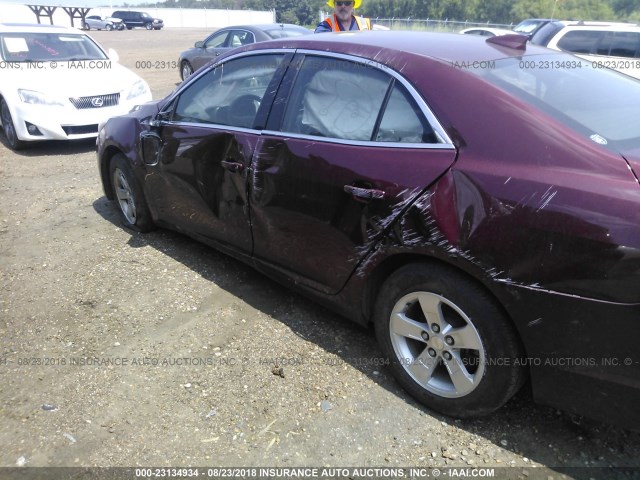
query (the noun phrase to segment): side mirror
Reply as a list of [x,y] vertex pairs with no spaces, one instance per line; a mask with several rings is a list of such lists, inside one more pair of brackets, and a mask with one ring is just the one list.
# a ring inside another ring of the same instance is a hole
[[117,52],[113,48],[109,48],[108,51],[108,55],[109,59],[115,62],[119,62],[119,56]]
[[199,41],[195,42],[194,46],[197,48],[203,48],[204,46],[204,42],[202,41]]
[[149,125],[156,128],[161,127],[163,123],[169,120],[171,115],[171,110],[167,111],[160,112],[153,118],[149,121]]

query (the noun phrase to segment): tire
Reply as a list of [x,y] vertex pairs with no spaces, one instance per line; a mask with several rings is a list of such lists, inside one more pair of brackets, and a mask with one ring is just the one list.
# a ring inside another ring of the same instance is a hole
[[187,79],[189,76],[193,74],[193,69],[189,62],[185,60],[181,63],[180,72],[181,77],[183,81]]
[[147,23],[146,25],[145,23],[145,27],[147,30],[151,30],[153,29],[153,25],[151,23]]
[[114,198],[117,204],[122,222],[128,228],[141,232],[147,232],[153,229],[154,226],[150,212],[141,187],[134,174],[131,166],[126,158],[122,154],[117,154],[111,159],[109,172]]
[[110,31],[113,29],[112,25],[108,24],[105,26],[105,30]]
[[526,372],[521,361],[522,349],[514,328],[498,304],[482,288],[469,278],[448,267],[435,264],[421,263],[407,265],[391,275],[384,284],[375,306],[374,319],[377,337],[384,354],[388,357],[391,371],[399,383],[416,399],[431,409],[450,417],[465,418],[486,415],[500,408],[515,394],[525,381]]
[[2,129],[6,140],[10,148],[15,151],[21,150],[26,147],[26,142],[19,140],[17,134],[9,108],[5,100],[0,98],[0,116],[2,123]]

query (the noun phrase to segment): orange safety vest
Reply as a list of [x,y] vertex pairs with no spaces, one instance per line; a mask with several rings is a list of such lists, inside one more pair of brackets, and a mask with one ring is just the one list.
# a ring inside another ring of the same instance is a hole
[[[369,18],[361,17],[353,15],[355,19],[359,30],[371,30],[371,23]],[[339,22],[334,13],[331,17],[327,17],[325,20],[331,28],[332,31],[342,31],[339,25]]]

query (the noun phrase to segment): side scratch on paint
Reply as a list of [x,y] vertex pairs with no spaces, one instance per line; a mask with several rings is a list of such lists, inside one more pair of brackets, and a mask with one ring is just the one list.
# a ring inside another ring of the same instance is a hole
[[537,212],[545,208],[557,194],[557,190],[553,191],[554,192],[551,191],[553,187],[554,186],[550,186],[541,198],[542,202],[536,210],[536,212]]

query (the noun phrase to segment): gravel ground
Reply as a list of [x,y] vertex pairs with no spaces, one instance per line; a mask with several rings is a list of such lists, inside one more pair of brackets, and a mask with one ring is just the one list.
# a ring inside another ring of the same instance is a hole
[[[400,390],[381,363],[373,333],[351,324],[282,287],[244,265],[175,233],[164,230],[142,235],[120,228],[114,205],[107,202],[99,185],[93,141],[72,143],[45,143],[16,154],[0,143],[0,257],[2,295],[0,337],[0,466],[103,466],[171,466],[502,467],[506,478],[598,478],[623,476],[621,471],[594,467],[640,467],[640,435],[534,405],[526,389],[494,416],[465,422],[442,417],[418,405]],[[175,63],[179,52],[207,34],[202,30],[167,29],[160,31],[91,32],[99,42],[118,51],[122,63],[140,73],[150,84],[156,99],[172,91],[180,78]],[[626,472],[624,478],[636,477],[640,469]],[[590,467],[566,472],[565,467]]]

